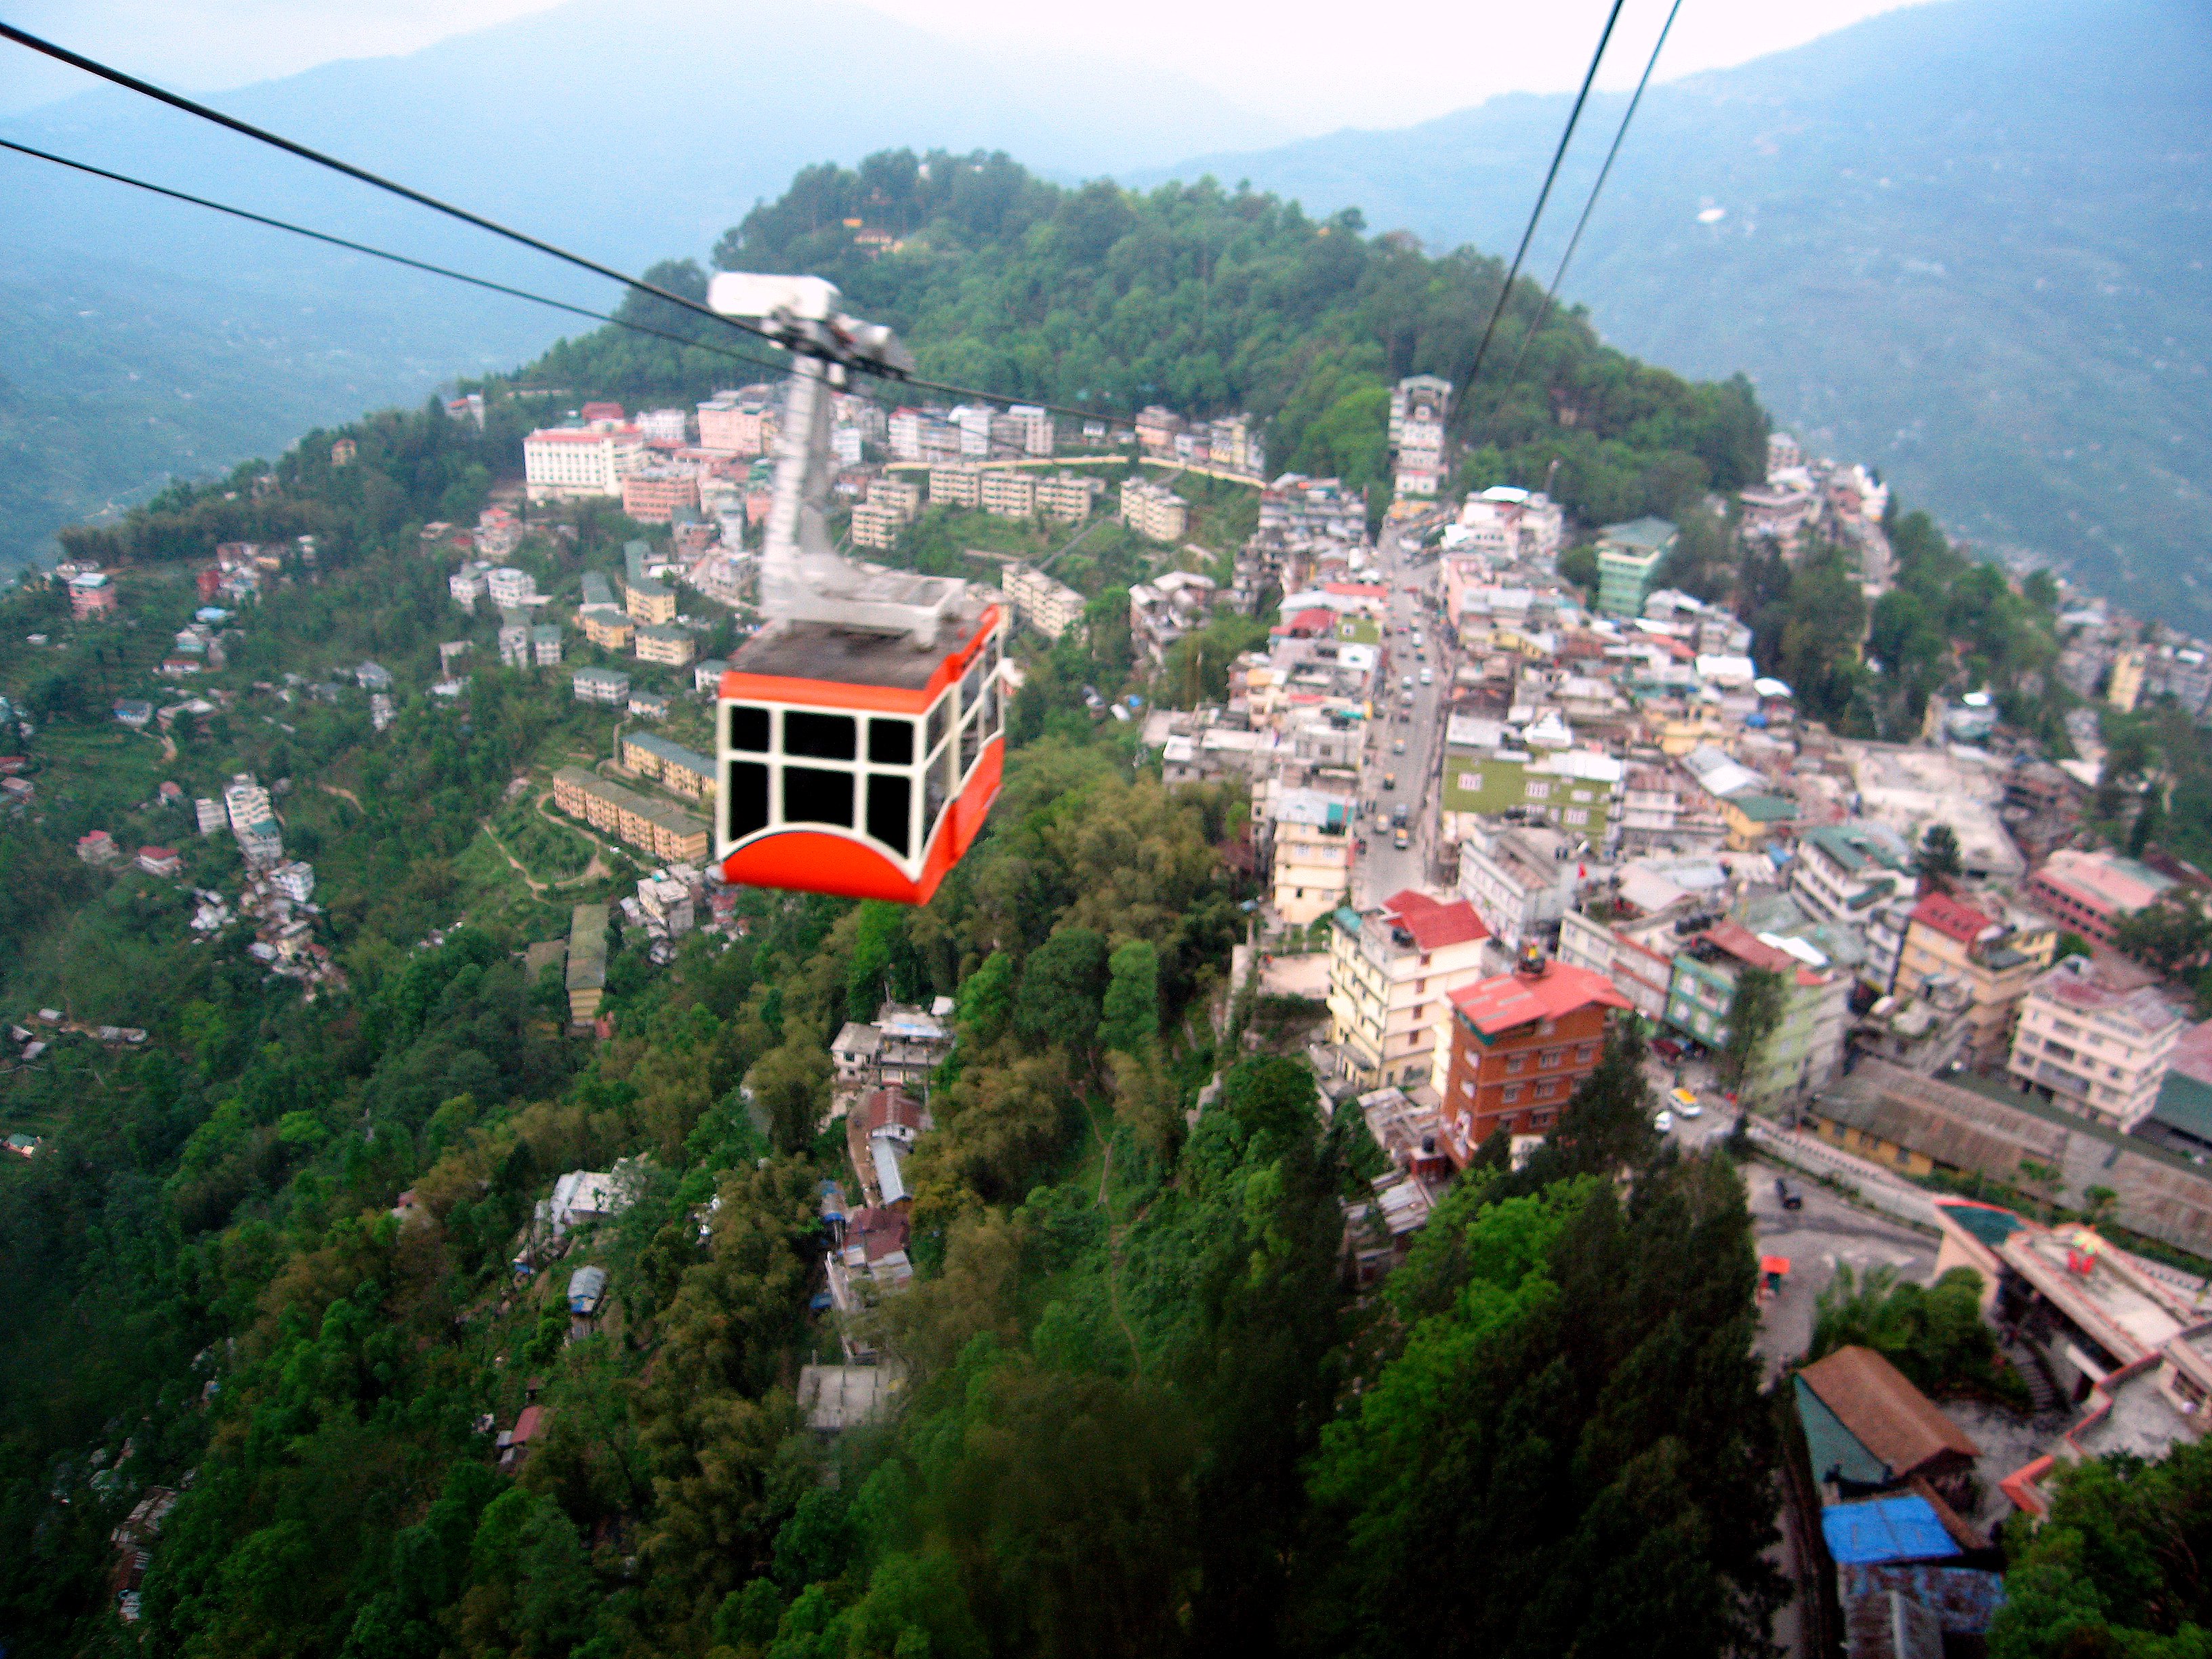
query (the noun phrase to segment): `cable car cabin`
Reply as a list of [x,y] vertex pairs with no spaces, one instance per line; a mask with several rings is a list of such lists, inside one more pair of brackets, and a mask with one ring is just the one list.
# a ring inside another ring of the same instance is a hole
[[922,904],[975,841],[1001,785],[1004,747],[1000,667],[1003,607],[966,598],[944,617],[939,647],[919,651],[908,639],[811,622],[777,623],[740,648],[720,683],[717,844],[726,882]]

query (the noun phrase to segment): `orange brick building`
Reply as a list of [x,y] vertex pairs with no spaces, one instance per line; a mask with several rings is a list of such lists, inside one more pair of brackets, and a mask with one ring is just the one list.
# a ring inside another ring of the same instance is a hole
[[1554,1126],[1571,1096],[1600,1061],[1612,1010],[1629,1010],[1630,1002],[1604,975],[1539,957],[1525,961],[1514,970],[1451,992],[1450,1051],[1443,1114],[1447,1127],[1447,1151],[1462,1169],[1484,1139],[1500,1127],[1513,1134],[1546,1133]]

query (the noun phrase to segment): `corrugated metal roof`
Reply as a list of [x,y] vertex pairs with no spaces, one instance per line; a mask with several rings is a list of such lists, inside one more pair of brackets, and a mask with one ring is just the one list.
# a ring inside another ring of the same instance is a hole
[[1843,1347],[1798,1371],[1797,1382],[1820,1399],[1851,1437],[1896,1478],[1912,1474],[1948,1455],[1971,1460],[1979,1457],[1979,1448],[1881,1353],[1855,1344]]

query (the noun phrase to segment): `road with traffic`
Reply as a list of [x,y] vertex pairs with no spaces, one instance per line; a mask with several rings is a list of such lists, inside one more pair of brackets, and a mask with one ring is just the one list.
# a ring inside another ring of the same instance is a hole
[[[1447,631],[1440,627],[1433,605],[1437,567],[1401,546],[1395,526],[1386,526],[1378,541],[1378,566],[1390,594],[1383,621],[1386,677],[1362,769],[1360,831],[1367,848],[1355,861],[1352,891],[1355,908],[1365,908],[1405,888],[1429,886],[1436,866],[1437,770],[1455,655]],[[1407,813],[1408,847],[1395,848],[1392,814],[1401,805]]]

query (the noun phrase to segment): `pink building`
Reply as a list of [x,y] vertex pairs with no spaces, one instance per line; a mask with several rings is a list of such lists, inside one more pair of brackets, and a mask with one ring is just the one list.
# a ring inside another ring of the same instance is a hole
[[104,573],[88,572],[70,578],[69,586],[72,616],[80,619],[98,617],[113,614],[117,608],[117,595],[113,584]]
[[2027,896],[2063,926],[2100,944],[2111,945],[2115,927],[2124,916],[2153,904],[2174,883],[2138,861],[2101,851],[2092,853],[2064,848],[2055,851],[2027,882]]
[[623,406],[617,402],[605,401],[592,401],[584,403],[580,411],[580,418],[587,424],[599,422],[622,422],[624,417]]
[[669,523],[678,510],[696,511],[699,504],[698,478],[695,471],[672,466],[647,466],[629,475],[621,481],[624,515],[641,522]]

